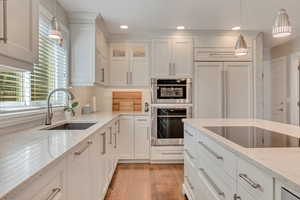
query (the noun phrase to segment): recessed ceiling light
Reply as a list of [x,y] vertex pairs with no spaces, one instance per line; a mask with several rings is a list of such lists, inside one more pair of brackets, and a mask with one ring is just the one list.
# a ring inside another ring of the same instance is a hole
[[186,28],[183,26],[177,26],[176,29],[179,30],[184,30]]
[[123,29],[128,29],[128,26],[126,25],[121,25],[120,28]]
[[240,26],[236,26],[232,28],[232,30],[236,30],[234,31],[239,30],[242,28]]

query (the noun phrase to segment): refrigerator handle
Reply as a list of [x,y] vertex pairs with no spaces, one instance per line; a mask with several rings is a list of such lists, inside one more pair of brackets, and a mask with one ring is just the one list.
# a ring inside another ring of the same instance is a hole
[[225,101],[225,108],[224,106],[225,112],[225,118],[228,118],[229,116],[229,112],[228,114],[229,108],[229,95],[228,80],[228,71],[224,71],[224,79],[225,93],[224,97]]
[[226,117],[225,108],[226,107],[225,100],[226,91],[225,90],[225,72],[222,68],[221,75],[221,82],[222,86],[221,93],[221,106],[222,112],[221,110],[222,114],[221,112],[222,116],[220,117],[224,118]]

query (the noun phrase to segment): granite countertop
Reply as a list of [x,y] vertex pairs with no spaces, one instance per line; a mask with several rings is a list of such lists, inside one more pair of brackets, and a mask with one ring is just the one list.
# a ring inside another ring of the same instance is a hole
[[292,136],[300,139],[300,127],[295,126],[291,125],[268,121],[263,120],[241,119],[232,120],[216,119],[184,119],[185,124],[199,130],[218,143],[228,150],[232,152],[241,158],[249,162],[292,189],[300,193],[300,148],[295,147],[293,148],[246,148],[232,142],[204,128],[204,127],[209,126],[255,126],[264,129]]
[[[95,122],[96,124],[88,129],[84,130],[70,130],[66,131],[62,130],[39,130],[46,127],[44,126],[36,127],[36,128],[16,133],[0,136],[0,199],[17,188],[46,167],[60,158],[78,144],[86,139],[97,130],[103,127],[113,120],[121,115],[141,115],[146,116],[150,113],[139,112],[131,113],[113,113],[109,112],[103,113],[97,113],[79,116],[72,120],[73,121]],[[54,124],[55,125],[61,124],[68,121],[62,121]]]

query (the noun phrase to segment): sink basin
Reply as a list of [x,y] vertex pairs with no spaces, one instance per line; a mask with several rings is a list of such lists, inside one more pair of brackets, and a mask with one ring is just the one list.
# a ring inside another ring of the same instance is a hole
[[41,130],[83,130],[87,129],[92,126],[96,124],[97,123],[67,123],[53,127],[49,128],[45,128]]

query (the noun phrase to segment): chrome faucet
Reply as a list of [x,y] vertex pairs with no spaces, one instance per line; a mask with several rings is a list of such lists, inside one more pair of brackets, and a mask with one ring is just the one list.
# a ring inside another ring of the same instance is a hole
[[50,92],[48,96],[47,103],[47,112],[45,121],[45,125],[51,125],[52,123],[53,114],[52,105],[50,102],[52,95],[57,92],[64,92],[68,95],[68,99],[74,100],[72,99],[74,99],[74,95],[71,93],[69,89],[61,88],[57,88],[59,89],[55,89]]

